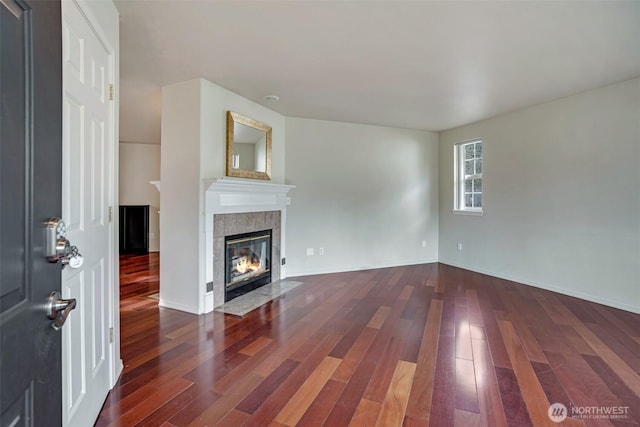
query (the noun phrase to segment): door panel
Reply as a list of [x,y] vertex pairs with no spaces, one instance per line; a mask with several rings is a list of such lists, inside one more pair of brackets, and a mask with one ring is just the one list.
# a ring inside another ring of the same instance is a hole
[[[67,230],[81,231],[85,227],[82,223],[82,212],[78,209],[71,209],[71,206],[77,206],[81,205],[80,201],[82,197],[85,183],[82,179],[83,164],[82,163],[83,153],[79,150],[76,151],[64,150],[64,159],[63,180],[65,184],[63,191],[65,217],[64,218],[67,226]],[[77,141],[82,141],[84,137],[81,126],[70,126],[70,123],[83,123],[85,111],[84,107],[70,96],[65,96],[63,100],[65,125],[66,132],[65,139]],[[67,62],[65,62],[65,77],[69,67]],[[72,180],[71,176],[79,178]]]
[[0,425],[59,425],[61,421],[60,332],[53,329],[43,309],[51,290],[60,290],[60,265],[46,262],[44,223],[49,217],[61,215],[61,150],[62,98],[60,2],[23,1],[3,0],[0,4],[0,89],[2,93],[0,120],[0,340],[0,361],[2,373],[0,381]]
[[[104,177],[105,165],[105,121],[106,117],[91,116],[91,127],[92,133],[90,149],[90,158],[91,182],[92,186],[90,194],[91,198],[91,226],[105,226],[105,214],[106,210],[105,203],[105,181]],[[103,105],[101,111],[105,116],[109,116],[107,107]]]
[[[1,244],[0,248],[2,263],[0,267],[2,271],[0,306],[4,309],[16,305],[27,297],[27,283],[24,279],[26,267],[25,248],[15,244],[24,240],[26,220],[27,162],[28,152],[31,148],[31,141],[27,139],[26,131],[29,119],[25,114],[29,89],[28,69],[31,64],[25,64],[25,57],[31,57],[24,35],[32,33],[29,22],[26,18],[28,12],[20,10],[16,4],[17,17],[4,7],[0,8],[2,55],[1,84],[3,97],[1,134],[2,178],[0,192],[3,209],[11,207],[13,214],[2,214]],[[5,108],[5,96],[13,108]]]
[[77,313],[70,321],[70,327],[63,331],[63,358],[66,362],[63,368],[63,419],[66,426],[84,426],[95,421],[110,387],[109,323],[106,309],[110,304],[109,280],[107,268],[112,262],[110,238],[113,228],[108,216],[108,195],[112,160],[107,149],[107,141],[112,141],[113,117],[111,102],[108,98],[108,87],[113,71],[113,55],[109,53],[75,2],[64,0],[62,6],[64,91],[65,118],[63,130],[63,218],[68,219],[67,234],[70,241],[77,246],[85,262],[80,269],[64,269],[62,276],[63,298],[76,298],[78,305]]

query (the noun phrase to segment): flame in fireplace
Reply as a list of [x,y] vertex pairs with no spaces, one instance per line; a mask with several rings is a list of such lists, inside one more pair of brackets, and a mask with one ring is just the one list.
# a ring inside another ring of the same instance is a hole
[[258,232],[248,236],[240,235],[236,238],[226,240],[226,247],[227,245],[225,260],[227,265],[225,274],[227,286],[235,286],[239,284],[244,287],[243,283],[248,284],[268,274],[270,266],[270,240],[271,236],[270,232]]
[[262,264],[259,258],[253,262],[247,257],[242,257],[235,266],[235,270],[240,274],[244,274],[257,271],[262,270]]

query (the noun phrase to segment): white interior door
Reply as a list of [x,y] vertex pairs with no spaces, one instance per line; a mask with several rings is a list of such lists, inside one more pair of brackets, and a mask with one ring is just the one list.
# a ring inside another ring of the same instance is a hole
[[62,276],[62,294],[64,298],[76,298],[77,306],[63,330],[62,357],[63,425],[68,426],[86,426],[94,423],[110,388],[110,369],[113,362],[110,339],[111,316],[109,310],[113,306],[111,286],[113,279],[113,224],[110,212],[113,176],[113,152],[109,145],[113,143],[114,113],[110,98],[110,88],[114,73],[114,59],[75,1],[62,0],[63,61],[63,218],[67,225],[67,238],[77,247],[84,258],[84,264],[78,269],[64,268]]

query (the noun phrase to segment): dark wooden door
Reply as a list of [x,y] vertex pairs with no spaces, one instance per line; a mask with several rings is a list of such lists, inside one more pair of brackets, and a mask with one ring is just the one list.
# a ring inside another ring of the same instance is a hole
[[45,313],[45,303],[52,290],[60,291],[61,266],[45,261],[45,232],[43,225],[48,218],[61,215],[62,139],[62,53],[60,1],[2,0],[0,4],[0,86],[1,96],[0,129],[0,337],[1,403],[0,426],[18,425],[57,426],[61,424],[61,332],[53,329]]

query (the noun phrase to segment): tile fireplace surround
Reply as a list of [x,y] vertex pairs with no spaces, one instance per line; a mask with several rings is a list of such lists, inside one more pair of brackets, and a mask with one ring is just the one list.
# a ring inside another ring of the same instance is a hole
[[263,230],[272,229],[272,281],[286,278],[286,267],[281,265],[281,260],[285,255],[285,237],[287,194],[294,186],[224,178],[220,179],[205,180],[205,238],[206,242],[205,259],[205,274],[207,287],[214,290],[205,293],[205,312],[209,312],[224,303],[224,240],[224,236]]
[[218,307],[217,301],[224,301],[225,271],[225,236],[230,236],[234,235],[272,229],[271,276],[272,283],[280,279],[280,273],[281,257],[280,253],[281,243],[281,211],[267,211],[260,212],[229,214],[214,214],[214,221],[213,252],[213,285],[215,306]]

